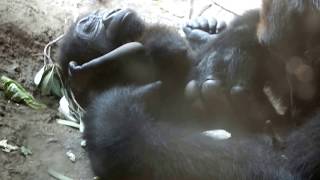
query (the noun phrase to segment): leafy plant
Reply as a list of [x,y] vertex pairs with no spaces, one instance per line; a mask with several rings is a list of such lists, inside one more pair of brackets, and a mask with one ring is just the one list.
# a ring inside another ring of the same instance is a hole
[[4,93],[7,98],[15,102],[20,103],[24,103],[30,107],[36,109],[41,109],[46,107],[44,104],[37,102],[33,96],[28,92],[17,82],[5,76],[1,76],[0,81],[0,88],[4,90]]

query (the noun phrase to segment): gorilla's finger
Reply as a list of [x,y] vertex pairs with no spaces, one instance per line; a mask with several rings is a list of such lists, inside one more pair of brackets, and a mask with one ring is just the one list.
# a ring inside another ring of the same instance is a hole
[[200,97],[200,88],[198,82],[195,80],[191,80],[186,86],[185,91],[185,95],[187,98],[188,99],[192,101]]
[[230,94],[233,95],[244,95],[246,91],[244,87],[240,85],[237,85],[233,86],[230,90]]
[[72,61],[69,62],[68,75],[71,77],[78,71],[79,67],[77,63],[78,62]]
[[220,33],[226,29],[227,25],[225,21],[220,21],[222,22],[219,22],[216,28],[216,32],[217,34]]
[[199,22],[200,26],[199,30],[200,29],[204,31],[209,32],[209,23],[207,19],[203,17],[198,17],[196,20]]
[[186,37],[190,37],[189,36],[192,31],[192,29],[187,25],[182,28],[182,29],[184,33],[186,36]]
[[210,18],[209,20],[208,18],[209,32],[211,34],[215,34],[216,32],[217,24],[217,20],[214,18]]
[[107,69],[105,69],[109,64],[109,63],[122,60],[129,60],[133,57],[139,56],[143,56],[144,54],[144,47],[141,43],[137,42],[132,42],[123,45],[112,51],[100,57],[94,59],[88,62],[78,66],[72,62],[69,63],[69,71],[71,76],[73,72],[74,73],[84,73],[90,71],[96,71],[96,72],[100,70],[104,71]]
[[195,19],[191,20],[190,20],[187,25],[189,27],[193,29],[199,29],[200,27],[200,23]]
[[208,100],[215,99],[216,99],[222,96],[223,94],[222,81],[220,80],[208,79],[210,80],[206,80],[202,85],[201,90],[202,95],[204,99],[210,99]]
[[192,41],[201,42],[205,42],[209,40],[210,36],[210,34],[204,31],[197,29],[192,30],[191,32],[187,38]]

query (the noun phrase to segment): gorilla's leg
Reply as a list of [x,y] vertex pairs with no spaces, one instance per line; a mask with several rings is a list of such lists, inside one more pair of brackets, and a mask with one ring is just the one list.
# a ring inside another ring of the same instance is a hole
[[[198,62],[196,65],[196,70],[192,75],[191,80],[186,87],[186,95],[193,103],[202,105],[206,111],[213,112],[223,110],[222,113],[227,114],[235,114],[232,116],[237,117],[238,124],[251,129],[260,131],[264,127],[265,121],[269,120],[276,121],[274,124],[277,124],[277,121],[283,117],[279,116],[263,91],[266,81],[264,65],[267,61],[269,54],[260,44],[256,36],[256,25],[259,20],[259,10],[253,10],[246,13],[242,16],[235,19],[226,30],[219,34],[214,39],[210,39],[200,50],[197,54]],[[230,109],[233,111],[225,112],[226,109]]]
[[151,117],[147,110],[147,105],[157,91],[161,90],[161,83],[156,83],[141,87],[133,87],[117,88],[105,92],[95,99],[89,107],[84,120],[86,127],[84,136],[87,140],[87,148],[94,173],[104,179],[209,179],[224,179],[228,180],[241,179],[263,179],[267,180],[272,179],[294,179],[290,172],[283,168],[277,154],[272,150],[272,146],[268,137],[237,137],[222,141],[212,139],[204,134],[198,129],[192,126],[177,126],[157,118],[159,117]]

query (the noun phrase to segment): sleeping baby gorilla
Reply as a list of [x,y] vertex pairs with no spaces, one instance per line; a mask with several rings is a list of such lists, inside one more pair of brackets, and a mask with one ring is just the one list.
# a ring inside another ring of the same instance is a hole
[[[188,42],[173,30],[164,26],[146,24],[131,10],[117,10],[109,13],[102,11],[95,12],[80,19],[71,28],[61,46],[60,62],[66,81],[74,92],[77,99],[87,112],[84,119],[85,127],[84,137],[87,141],[87,148],[94,173],[104,179],[267,179],[315,179],[319,178],[320,156],[319,134],[320,120],[318,116],[311,120],[300,118],[307,123],[283,136],[284,146],[275,149],[273,137],[261,133],[266,120],[277,120],[282,118],[275,110],[262,90],[267,84],[288,106],[292,99],[310,102],[299,89],[304,83],[293,81],[295,86],[287,86],[286,66],[280,60],[291,56],[293,52],[308,51],[311,57],[317,56],[316,43],[311,35],[302,41],[307,45],[302,48],[297,43],[292,44],[295,50],[285,49],[279,58],[279,53],[291,37],[291,33],[298,35],[289,27],[296,27],[301,21],[294,22],[288,20],[300,20],[297,15],[306,14],[313,18],[318,17],[317,1],[287,0],[265,0],[261,11],[253,10],[235,19],[225,31],[215,37],[211,33],[216,33],[217,23],[210,27],[208,21],[199,25],[190,24],[184,28]],[[236,130],[246,130],[227,140],[216,140],[201,132],[217,125],[220,120],[224,127],[234,126]],[[193,113],[185,102],[189,102],[193,107],[200,107],[200,116],[193,117]],[[278,17],[283,17],[288,24],[274,27]],[[310,26],[302,26],[312,30],[315,38],[318,31]],[[208,123],[197,118],[210,119],[209,126],[202,128]],[[184,101],[183,96],[184,91],[189,101]],[[247,129],[258,133],[249,135]],[[303,102],[300,109],[305,112]],[[279,38],[275,31],[281,31]],[[314,84],[313,79],[306,84]]]
[[59,62],[66,81],[70,86],[77,100],[81,106],[86,107],[90,100],[102,91],[107,89],[116,85],[141,84],[161,80],[166,86],[176,90],[183,90],[193,54],[189,50],[189,46],[186,41],[175,31],[171,28],[165,26],[151,25],[147,25],[133,10],[127,9],[125,10],[116,10],[111,12],[99,11],[94,12],[79,19],[70,29],[65,36],[60,46],[59,57]]
[[[242,17],[236,19],[229,28],[215,38],[217,32],[223,31],[224,27],[223,23],[218,23],[213,19],[197,19],[184,28],[188,40],[183,39],[174,29],[161,25],[149,25],[140,19],[133,10],[117,10],[110,13],[103,11],[98,11],[81,18],[72,26],[61,44],[59,61],[66,81],[70,86],[79,104],[85,108],[93,97],[97,96],[101,92],[114,86],[127,85],[139,85],[161,80],[166,91],[161,91],[168,97],[179,98],[183,95],[184,87],[186,86],[185,93],[191,103],[201,111],[201,117],[204,123],[217,121],[217,115],[223,119],[236,119],[223,116],[230,116],[237,117],[237,121],[220,121],[221,126],[229,128],[235,124],[237,129],[240,125],[247,129],[260,131],[264,126],[266,120],[275,120],[278,116],[262,90],[265,82],[263,64],[266,58],[266,52],[259,44],[256,34],[256,25],[259,19],[259,14],[258,10],[249,12]],[[209,111],[209,115],[202,116]],[[247,106],[241,106],[244,102]],[[212,120],[211,116],[216,117]]]

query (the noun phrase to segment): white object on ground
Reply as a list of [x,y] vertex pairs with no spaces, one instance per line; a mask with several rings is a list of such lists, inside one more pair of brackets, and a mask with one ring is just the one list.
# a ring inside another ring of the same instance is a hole
[[59,107],[58,109],[61,114],[63,114],[64,117],[68,120],[75,122],[77,122],[77,120],[71,115],[69,107],[69,104],[65,96],[64,96],[60,99],[59,103]]
[[214,129],[216,130],[211,130],[202,132],[202,134],[203,134],[217,140],[225,140],[231,138],[231,133],[230,133],[227,131],[223,129]]
[[6,139],[4,139],[0,141],[0,147],[2,150],[2,151],[6,152],[10,152],[18,149],[20,147],[12,145],[11,145],[6,142],[9,140]]
[[75,162],[76,161],[76,157],[74,153],[73,154],[71,150],[69,150],[66,154],[69,159],[73,162]]
[[37,87],[39,85],[43,76],[45,67],[44,65],[36,74],[34,78],[34,83]]

